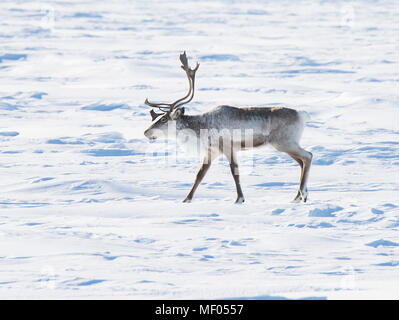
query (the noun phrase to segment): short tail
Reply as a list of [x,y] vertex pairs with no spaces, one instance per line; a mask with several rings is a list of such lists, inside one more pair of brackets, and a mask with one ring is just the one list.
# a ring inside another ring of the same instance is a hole
[[303,122],[304,123],[305,123],[311,119],[309,114],[305,111],[299,111],[298,113],[300,118]]
[[300,124],[298,129],[297,140],[298,144],[300,140],[304,129],[305,127],[306,122],[310,120],[310,117],[308,113],[304,111],[298,111],[299,122]]

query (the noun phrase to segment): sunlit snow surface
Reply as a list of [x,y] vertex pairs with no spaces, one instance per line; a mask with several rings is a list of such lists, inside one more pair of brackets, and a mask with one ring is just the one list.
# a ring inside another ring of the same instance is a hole
[[[13,1],[0,2],[0,298],[122,298],[139,299],[252,298],[399,298],[399,5],[394,1],[333,2],[191,1]],[[228,163],[223,158],[213,165],[191,204],[180,203],[190,189],[201,160],[177,151],[175,144],[159,141],[150,144],[142,133],[150,123],[149,108],[143,104],[145,98],[169,102],[184,95],[188,87],[177,56],[186,49],[191,66],[199,60],[194,101],[185,108],[188,114],[200,113],[220,104],[260,106],[283,105],[308,112],[312,118],[305,129],[301,145],[314,154],[309,183],[309,201],[305,204],[292,204],[299,178],[299,167],[287,156],[267,147],[240,154],[241,179],[246,201],[243,205],[234,205],[235,190]]]

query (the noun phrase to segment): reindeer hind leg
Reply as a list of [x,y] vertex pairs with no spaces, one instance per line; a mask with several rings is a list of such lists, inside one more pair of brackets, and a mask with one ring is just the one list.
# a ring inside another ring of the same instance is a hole
[[228,158],[230,165],[231,172],[235,183],[237,194],[237,198],[235,202],[236,204],[240,204],[244,202],[245,200],[241,186],[240,182],[239,175],[238,165],[236,157],[236,153],[230,150],[230,154],[225,152],[225,156]]
[[302,148],[297,144],[287,146],[275,145],[275,148],[279,151],[284,152],[291,156],[301,167],[301,174],[299,187],[298,192],[296,196],[292,202],[297,202],[301,201],[306,202],[308,195],[307,184],[309,173],[310,168],[313,156],[311,152],[309,152]]
[[[299,158],[290,153],[287,153],[288,155],[298,163],[301,169],[300,180],[301,181],[302,181],[304,172],[304,166],[303,161]],[[294,203],[300,202],[303,199],[302,196],[300,189],[299,187],[297,193],[295,197],[292,201]]]
[[299,158],[302,162],[303,164],[301,176],[300,181],[299,191],[303,202],[306,202],[307,200],[308,195],[307,184],[310,168],[313,156],[312,153],[305,150],[299,146],[297,146],[297,148],[294,153],[294,156]]

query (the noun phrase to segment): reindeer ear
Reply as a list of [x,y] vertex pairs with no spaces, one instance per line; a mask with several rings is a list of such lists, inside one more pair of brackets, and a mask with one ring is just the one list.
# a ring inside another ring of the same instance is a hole
[[177,109],[176,109],[173,111],[171,116],[172,120],[176,120],[183,115],[185,110],[184,107],[182,107]]
[[151,109],[150,114],[152,118],[152,121],[156,120],[155,119],[161,115],[163,114],[157,114],[153,109],[152,111]]

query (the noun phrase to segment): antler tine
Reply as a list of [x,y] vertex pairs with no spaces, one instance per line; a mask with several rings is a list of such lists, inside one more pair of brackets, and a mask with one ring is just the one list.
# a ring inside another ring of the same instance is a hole
[[195,73],[199,67],[199,63],[197,61],[196,66],[194,69],[189,69],[191,84],[190,82],[191,90],[191,95],[189,99],[190,100],[184,101],[178,105],[175,106],[175,108],[178,108],[188,103],[192,100],[194,96],[195,82]]
[[[148,101],[148,99],[147,97],[144,103],[149,106],[152,107],[158,108],[159,109],[164,112],[168,111],[170,107],[171,104],[161,103],[152,103]],[[161,106],[166,106],[164,107]]]
[[[195,74],[199,67],[199,63],[197,61],[196,67],[193,69],[189,68],[188,63],[187,56],[186,58],[186,53],[184,50],[184,54],[180,54],[180,60],[182,64],[181,68],[185,71],[189,82],[189,90],[187,94],[183,98],[179,99],[173,103],[171,104],[170,111],[187,103],[191,101],[194,95],[194,86]],[[190,96],[191,93],[191,98],[187,101],[182,101],[184,100]]]
[[149,106],[154,107],[162,106],[162,105],[166,106],[170,106],[172,104],[162,103],[152,103],[148,101],[148,99],[147,97],[144,103]]

